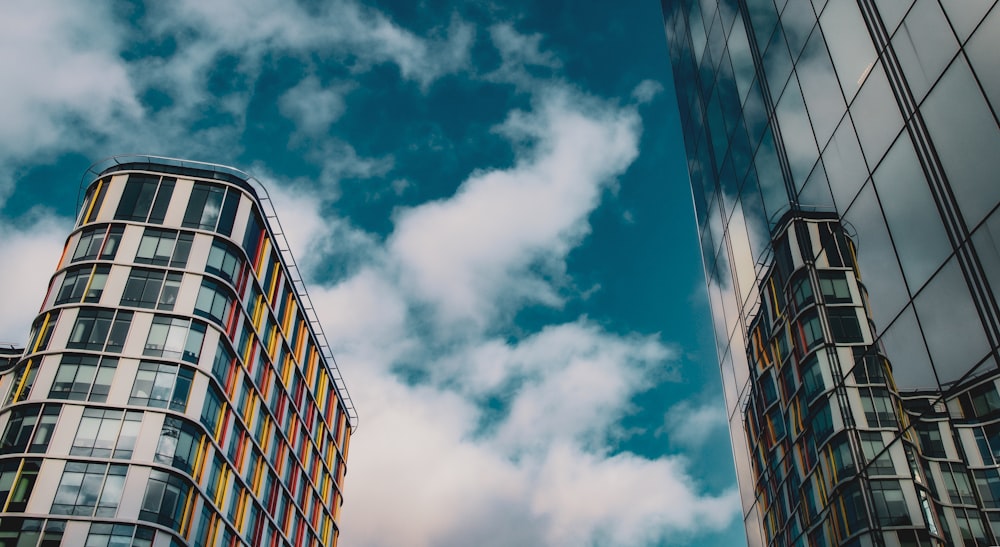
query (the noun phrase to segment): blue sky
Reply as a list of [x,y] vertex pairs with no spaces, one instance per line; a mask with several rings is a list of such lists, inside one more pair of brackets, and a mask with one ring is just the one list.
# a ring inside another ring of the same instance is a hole
[[0,8],[0,71],[6,75],[0,113],[0,250],[7,264],[0,272],[6,311],[0,319],[0,340],[23,341],[72,222],[81,175],[92,162],[114,154],[147,153],[228,164],[248,170],[268,186],[360,414],[361,426],[351,448],[343,517],[343,546],[573,545],[736,545],[744,542],[669,65],[658,3],[541,2],[379,1],[180,0],[142,7],[115,1],[79,3],[15,0]]

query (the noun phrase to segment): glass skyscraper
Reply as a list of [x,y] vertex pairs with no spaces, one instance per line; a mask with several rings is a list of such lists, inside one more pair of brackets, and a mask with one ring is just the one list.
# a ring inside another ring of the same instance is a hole
[[358,419],[264,188],[246,173],[218,165],[144,156],[117,157],[92,167],[84,179],[82,207],[23,351],[0,349],[0,545],[13,547],[208,546],[336,546],[348,445]]
[[1000,8],[994,0],[661,0],[676,87],[749,545],[1000,545],[1000,393],[997,386],[1000,333],[1000,123]]

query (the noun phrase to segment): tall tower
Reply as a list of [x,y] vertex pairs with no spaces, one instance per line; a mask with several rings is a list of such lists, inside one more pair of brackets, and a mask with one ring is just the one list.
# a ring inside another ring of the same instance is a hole
[[185,545],[323,546],[336,545],[348,445],[358,419],[263,186],[244,172],[219,165],[144,156],[116,157],[90,168],[82,207],[23,352],[0,375],[0,544],[23,546],[176,546]]
[[681,118],[749,545],[1000,545],[1000,393],[997,389],[1000,336],[1000,177],[1000,8],[994,0],[661,0]]

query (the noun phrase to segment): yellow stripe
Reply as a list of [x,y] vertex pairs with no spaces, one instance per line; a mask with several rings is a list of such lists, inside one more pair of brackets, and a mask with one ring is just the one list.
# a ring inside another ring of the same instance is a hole
[[83,222],[85,224],[91,222],[91,213],[93,212],[94,206],[100,193],[105,181],[101,179],[98,183],[97,187],[94,192],[86,214],[84,217]]

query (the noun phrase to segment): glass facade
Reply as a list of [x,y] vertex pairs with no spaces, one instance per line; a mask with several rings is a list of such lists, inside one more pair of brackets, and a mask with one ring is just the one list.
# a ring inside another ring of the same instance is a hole
[[1000,545],[1000,398],[997,389],[1000,336],[1000,179],[1000,7],[992,0],[661,0],[679,106],[749,545]]
[[187,545],[336,546],[349,439],[358,419],[264,190],[254,179],[236,170],[213,165],[147,157],[129,157],[92,169],[95,178],[85,188],[83,205],[24,350],[2,363],[0,384],[0,545],[91,546],[128,545],[159,547]]

